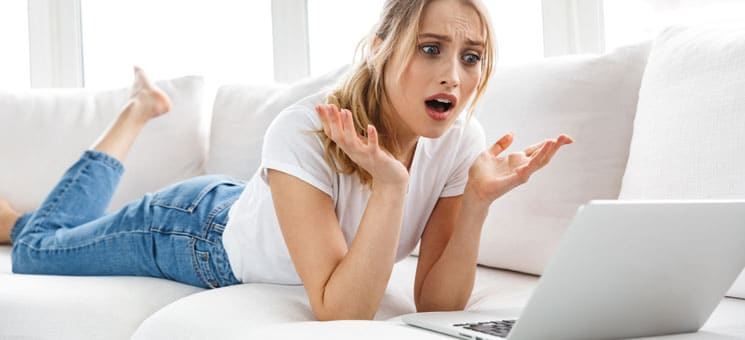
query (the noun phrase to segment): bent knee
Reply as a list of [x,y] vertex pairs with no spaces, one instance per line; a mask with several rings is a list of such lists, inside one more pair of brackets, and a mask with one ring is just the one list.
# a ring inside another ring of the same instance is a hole
[[30,237],[28,237],[17,240],[13,245],[11,255],[11,269],[13,273],[20,274],[54,274],[42,258],[42,254],[36,250],[33,246],[28,243]]

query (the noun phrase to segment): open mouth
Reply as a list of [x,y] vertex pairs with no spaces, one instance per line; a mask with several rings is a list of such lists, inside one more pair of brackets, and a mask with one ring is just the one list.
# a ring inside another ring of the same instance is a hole
[[438,99],[429,100],[425,101],[425,104],[430,108],[440,113],[446,112],[449,111],[452,106],[452,104],[449,100],[445,99],[438,98]]

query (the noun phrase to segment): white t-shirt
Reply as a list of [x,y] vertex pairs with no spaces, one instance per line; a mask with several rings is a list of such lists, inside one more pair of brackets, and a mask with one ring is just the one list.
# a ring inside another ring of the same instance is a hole
[[[267,183],[267,169],[273,169],[295,176],[329,195],[333,200],[337,216],[347,245],[351,245],[371,193],[368,187],[362,185],[357,174],[346,175],[334,172],[325,162],[323,145],[320,138],[310,131],[321,129],[322,124],[313,106],[325,102],[325,93],[320,93],[306,98],[282,111],[269,126],[264,137],[261,165],[229,212],[229,220],[223,235],[223,243],[235,275],[243,283],[303,284],[297,274],[284,241],[275,212],[270,189]],[[396,261],[400,261],[410,254],[420,239],[424,228],[439,198],[461,195],[464,191],[469,167],[485,146],[484,132],[480,124],[472,118],[467,126],[466,114],[462,114],[440,138],[432,139],[421,137],[418,141],[410,169],[410,176]]]

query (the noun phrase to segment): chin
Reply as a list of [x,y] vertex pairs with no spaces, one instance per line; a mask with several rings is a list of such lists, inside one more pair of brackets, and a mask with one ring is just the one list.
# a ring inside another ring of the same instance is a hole
[[433,139],[441,137],[450,127],[453,124],[448,124],[447,126],[443,127],[435,127],[421,131],[419,131],[418,135],[422,137]]

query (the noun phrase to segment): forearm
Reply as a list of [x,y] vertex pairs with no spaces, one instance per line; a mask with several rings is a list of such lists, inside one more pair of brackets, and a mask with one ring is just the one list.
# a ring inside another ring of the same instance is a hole
[[323,297],[324,319],[372,319],[387,286],[395,260],[400,234],[407,185],[374,187],[353,242],[343,260],[339,263],[326,284]]
[[454,231],[447,245],[440,256],[427,273],[424,279],[416,301],[418,311],[462,310],[467,303],[472,291],[475,277],[477,259],[481,233],[484,221],[487,215],[490,202],[476,196],[467,186],[463,196],[463,200],[456,218]]

